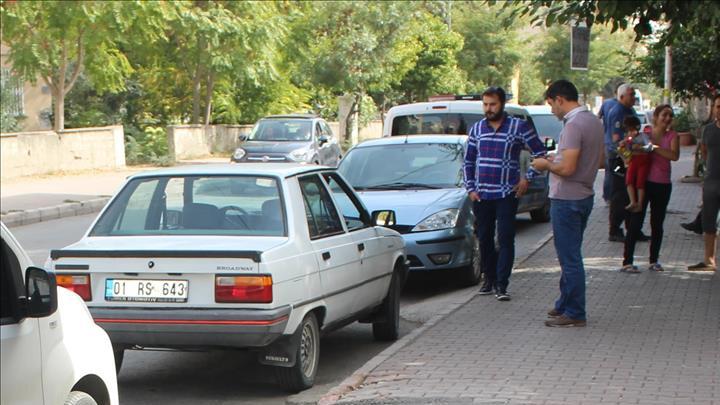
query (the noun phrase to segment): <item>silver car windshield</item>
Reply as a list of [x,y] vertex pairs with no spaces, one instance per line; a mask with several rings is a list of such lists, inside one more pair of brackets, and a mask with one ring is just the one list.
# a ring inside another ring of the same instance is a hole
[[312,120],[287,119],[287,120],[274,119],[272,120],[260,120],[253,129],[248,139],[255,141],[286,141],[291,142],[310,141],[312,136]]
[[277,179],[269,177],[247,176],[163,176],[134,179],[128,182],[97,222],[89,235],[94,236],[159,235],[213,235],[282,236],[286,235],[285,219]]
[[464,155],[464,145],[457,143],[431,143],[427,144],[410,144],[382,145],[357,148],[348,153],[341,163],[338,169],[356,190],[389,189],[418,189],[455,188],[461,186],[463,178],[462,167]]

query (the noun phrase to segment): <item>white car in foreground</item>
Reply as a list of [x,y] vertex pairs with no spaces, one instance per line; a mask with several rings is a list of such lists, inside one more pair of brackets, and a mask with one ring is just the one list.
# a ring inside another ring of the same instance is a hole
[[352,189],[334,169],[296,164],[242,164],[212,165],[166,169],[132,176],[78,243],[50,253],[54,270],[85,299],[95,321],[107,331],[112,340],[119,369],[125,349],[162,348],[247,348],[257,352],[260,363],[276,366],[277,379],[287,390],[298,391],[313,385],[319,359],[320,334],[358,320],[372,323],[375,339],[392,340],[398,337],[400,292],[407,273],[403,239],[397,232],[374,224],[393,224],[395,212],[382,210],[369,215]]
[[37,267],[32,267],[29,258],[4,224],[0,224],[2,240],[1,275],[0,360],[0,404],[57,405],[113,405],[118,404],[118,393],[112,347],[106,333],[94,323],[83,301],[75,294],[57,286],[55,275]]

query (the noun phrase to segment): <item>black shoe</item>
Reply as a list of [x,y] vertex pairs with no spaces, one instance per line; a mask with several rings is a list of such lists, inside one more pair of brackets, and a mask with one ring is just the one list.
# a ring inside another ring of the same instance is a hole
[[697,234],[702,234],[702,230],[700,226],[693,222],[689,223],[680,223],[681,227],[691,232],[693,232]]
[[506,292],[497,292],[495,296],[498,301],[509,301],[511,300],[511,296]]
[[625,236],[621,233],[613,233],[615,234],[610,234],[608,240],[611,242],[617,242],[624,243],[625,241]]
[[478,295],[489,295],[493,293],[493,288],[491,283],[484,282],[478,293]]
[[641,232],[637,240],[641,242],[646,242],[650,240],[650,237]]

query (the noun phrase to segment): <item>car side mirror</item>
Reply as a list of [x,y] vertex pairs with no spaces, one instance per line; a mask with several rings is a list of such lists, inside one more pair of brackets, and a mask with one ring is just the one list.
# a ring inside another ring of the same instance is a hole
[[321,146],[326,143],[329,142],[329,137],[325,135],[320,135],[318,138],[318,142]]
[[378,210],[372,212],[371,218],[373,226],[381,226],[388,227],[396,225],[396,215],[394,211],[390,210]]
[[554,139],[550,138],[545,138],[544,143],[546,151],[552,151],[556,150],[556,143]]
[[238,136],[238,140],[241,142],[243,142],[247,141],[248,137],[248,135],[246,134],[241,134]]
[[57,292],[57,286],[55,274],[38,267],[28,267],[25,275],[26,311],[25,316],[33,318],[39,318],[51,315],[57,310],[58,303]]

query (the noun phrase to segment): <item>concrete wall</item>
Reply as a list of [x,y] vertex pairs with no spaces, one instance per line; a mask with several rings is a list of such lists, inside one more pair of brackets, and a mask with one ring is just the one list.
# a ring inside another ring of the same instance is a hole
[[31,175],[44,174],[61,171],[74,171],[96,169],[108,169],[121,168],[125,166],[124,132],[122,126],[110,126],[94,128],[71,129],[60,132],[44,131],[0,134],[0,174],[3,179]]
[[169,155],[176,160],[185,159],[189,159],[208,156],[212,154],[231,154],[239,144],[238,136],[242,134],[249,134],[252,129],[253,125],[212,125],[208,126],[200,125],[179,125],[167,127]]
[[[177,160],[205,157],[213,154],[230,155],[240,144],[238,136],[242,134],[249,134],[254,125],[178,125],[167,127],[168,146],[170,156]],[[359,133],[359,141],[382,137],[382,121],[373,121],[366,127],[361,129]],[[342,139],[339,133],[339,122],[328,122],[329,126],[338,139]]]

